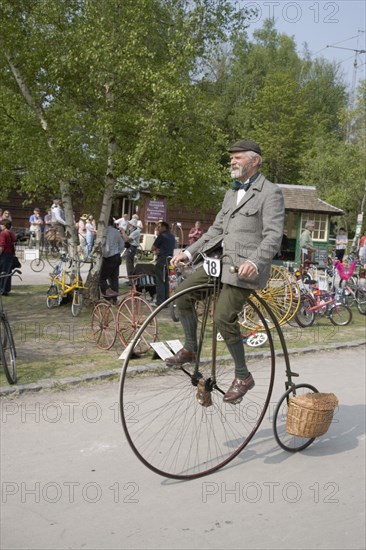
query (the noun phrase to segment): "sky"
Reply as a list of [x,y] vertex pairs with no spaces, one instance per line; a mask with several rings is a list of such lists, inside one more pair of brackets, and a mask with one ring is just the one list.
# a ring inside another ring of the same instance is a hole
[[366,0],[338,0],[334,1],[324,0],[299,0],[295,1],[285,0],[240,0],[235,2],[239,10],[241,7],[257,8],[258,14],[251,22],[247,31],[250,39],[255,29],[261,28],[264,19],[271,17],[275,19],[276,27],[278,31],[294,37],[297,47],[298,53],[302,55],[304,42],[306,42],[312,57],[323,57],[330,61],[335,61],[343,72],[345,81],[351,91],[354,82],[366,79],[366,53],[357,53],[357,71],[354,70],[355,50],[366,50]]

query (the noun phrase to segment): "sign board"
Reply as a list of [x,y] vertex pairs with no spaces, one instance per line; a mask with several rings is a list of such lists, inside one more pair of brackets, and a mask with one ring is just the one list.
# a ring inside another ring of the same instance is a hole
[[150,345],[154,350],[159,357],[163,360],[167,359],[167,358],[172,356],[172,353],[166,345],[162,342],[152,342],[154,343],[150,343]]
[[150,199],[146,202],[145,211],[145,222],[157,222],[160,220],[166,220],[167,212],[166,200],[162,199],[156,200]]
[[182,349],[183,346],[179,339],[175,339],[177,340],[167,340],[167,342],[166,342],[173,352],[175,354]]

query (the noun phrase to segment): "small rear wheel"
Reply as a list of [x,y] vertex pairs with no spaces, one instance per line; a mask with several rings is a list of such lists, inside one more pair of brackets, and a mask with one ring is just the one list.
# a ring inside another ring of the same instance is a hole
[[47,293],[46,303],[48,308],[52,308],[58,306],[59,304],[59,299],[58,290],[56,285],[51,285],[48,290]]
[[331,307],[329,314],[329,318],[332,323],[337,326],[346,326],[351,322],[352,318],[352,313],[351,309],[347,306],[343,304],[336,304]]
[[268,338],[267,334],[264,332],[259,332],[252,334],[247,338],[245,340],[246,344],[251,347],[258,347],[265,344],[267,342]]
[[314,386],[307,384],[298,384],[300,385],[295,385],[287,390],[281,397],[275,409],[273,421],[273,426],[275,438],[280,447],[285,450],[291,452],[297,452],[302,450],[309,446],[313,442],[315,438],[306,438],[297,436],[290,434],[286,431],[286,424],[288,412],[288,407],[290,398],[308,393],[318,393],[318,390]]
[[81,290],[76,289],[73,293],[73,297],[71,306],[71,310],[72,316],[76,317],[77,316],[79,315],[82,309],[84,301],[84,298]]
[[7,320],[1,317],[0,322],[0,339],[1,357],[1,361],[5,375],[9,384],[15,384],[17,380],[16,367],[16,353],[15,346],[10,326]]
[[100,301],[95,306],[92,313],[92,319],[91,323],[92,333],[92,337],[98,348],[105,350],[109,349],[114,345],[116,337],[116,320],[112,304],[105,301]]
[[[123,345],[126,347],[134,338],[139,329],[145,322],[153,310],[149,303],[139,296],[128,296],[120,303],[117,314],[117,332]],[[143,354],[150,350],[150,344],[156,341],[157,337],[157,319],[155,316],[152,321],[148,323],[139,341],[134,348],[134,353]]]

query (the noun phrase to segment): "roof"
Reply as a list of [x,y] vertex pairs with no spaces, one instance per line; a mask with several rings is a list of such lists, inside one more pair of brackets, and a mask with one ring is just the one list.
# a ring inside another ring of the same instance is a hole
[[316,187],[312,186],[295,185],[287,184],[278,184],[282,191],[284,197],[286,210],[311,212],[322,213],[330,215],[345,215],[343,210],[329,204],[318,197]]

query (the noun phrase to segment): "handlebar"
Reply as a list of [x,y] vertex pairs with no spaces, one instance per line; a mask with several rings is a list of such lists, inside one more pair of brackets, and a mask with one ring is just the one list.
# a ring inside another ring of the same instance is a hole
[[0,278],[5,278],[15,276],[19,277],[21,279],[20,275],[22,275],[22,272],[17,268],[8,273],[4,273],[0,274]]

